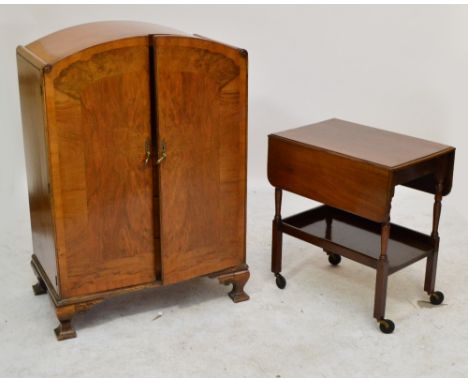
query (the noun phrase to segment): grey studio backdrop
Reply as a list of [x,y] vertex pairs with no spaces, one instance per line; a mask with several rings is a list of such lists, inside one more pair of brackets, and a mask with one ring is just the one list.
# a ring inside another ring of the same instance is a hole
[[[468,6],[373,6],[330,5],[272,6],[223,5],[65,6],[2,6],[0,11],[0,274],[18,278],[18,290],[25,288],[23,273],[33,273],[27,266],[32,249],[18,89],[15,49],[18,44],[26,44],[44,35],[72,25],[101,20],[133,20],[157,23],[191,33],[196,33],[247,49],[249,53],[249,142],[248,165],[249,210],[262,205],[261,219],[249,220],[249,231],[266,237],[260,241],[252,238],[250,246],[260,248],[261,255],[248,247],[248,262],[261,264],[252,277],[251,291],[255,294],[255,280],[265,276],[273,286],[273,278],[269,276],[270,222],[274,212],[273,193],[266,177],[267,134],[334,117],[457,146],[453,191],[443,202],[441,227],[460,227],[457,235],[466,237],[468,178],[465,173],[468,163],[468,121],[467,100],[468,78]],[[392,208],[392,217],[421,215],[424,221],[419,228],[430,231],[433,196],[398,188]],[[302,198],[285,195],[285,216],[292,205],[298,211],[311,203]],[[42,330],[55,342],[51,330],[55,323],[51,306],[46,306],[50,313]],[[19,367],[0,363],[12,375],[30,375]],[[369,307],[361,307],[355,313],[371,323]],[[17,294],[18,305],[22,303],[23,293],[12,288],[8,293]],[[236,375],[264,375],[252,366],[258,372],[230,373]],[[266,195],[264,201],[252,203],[256,194]],[[8,330],[6,317],[0,324],[5,336]],[[412,315],[407,319],[417,326],[418,317]],[[441,251],[449,244],[442,235]],[[275,377],[274,367],[264,374]],[[441,254],[441,263],[451,261]],[[203,369],[197,369],[194,375],[203,375]],[[101,340],[106,339],[103,322]],[[180,369],[175,375],[188,375]],[[446,285],[451,276],[445,272]],[[459,368],[453,375],[462,376]],[[371,288],[367,297],[371,305]],[[422,267],[419,281],[422,289]],[[261,261],[252,256],[265,256]],[[18,262],[8,260],[19,256]],[[409,346],[404,353],[412,354]]]
[[192,33],[197,33],[247,49],[249,54],[249,189],[268,187],[266,172],[267,134],[325,119],[336,117],[457,146],[453,191],[444,202],[444,207],[456,209],[467,218],[468,209],[465,197],[468,193],[468,177],[462,175],[468,161],[468,114],[466,106],[468,83],[468,6],[372,6],[305,5],[299,6],[210,6],[169,6],[163,5],[133,6],[0,6],[0,63],[1,67],[0,118],[0,203],[1,208],[0,235],[29,230],[27,196],[18,91],[15,49],[18,44],[26,44],[44,35],[72,25],[100,20],[125,19],[157,23]]

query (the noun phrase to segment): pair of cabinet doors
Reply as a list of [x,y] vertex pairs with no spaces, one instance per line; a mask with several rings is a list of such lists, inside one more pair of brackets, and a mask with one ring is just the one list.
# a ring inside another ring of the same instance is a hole
[[[35,179],[28,179],[35,252],[47,274],[54,277],[62,299],[158,281],[164,284],[170,284],[245,264],[246,145],[247,137],[247,59],[245,51],[205,39],[190,36],[150,35],[127,38],[96,45],[59,59],[39,74],[19,55],[20,79],[24,92],[40,76],[45,136],[46,158],[41,171],[28,171]],[[27,163],[37,148],[33,133],[24,136]],[[33,199],[46,181],[50,197]],[[45,48],[33,43],[31,50],[46,57]],[[30,111],[33,105],[21,105]],[[54,234],[46,234],[51,226]]]

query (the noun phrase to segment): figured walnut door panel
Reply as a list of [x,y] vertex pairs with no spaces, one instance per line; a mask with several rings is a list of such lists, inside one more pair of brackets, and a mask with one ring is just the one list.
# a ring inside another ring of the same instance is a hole
[[152,174],[151,166],[144,166],[145,142],[151,140],[149,66],[149,50],[144,38],[120,42],[107,48],[97,47],[89,49],[54,66],[45,91],[55,93],[48,107],[51,111],[50,132],[53,193],[56,213],[56,225],[62,297],[69,297],[109,290],[155,281]]
[[246,143],[247,60],[241,51],[210,41],[194,38],[162,36],[154,39],[158,145],[160,153],[164,144],[168,156],[160,165],[160,200],[162,275],[163,283],[168,284],[219,271],[245,262]]

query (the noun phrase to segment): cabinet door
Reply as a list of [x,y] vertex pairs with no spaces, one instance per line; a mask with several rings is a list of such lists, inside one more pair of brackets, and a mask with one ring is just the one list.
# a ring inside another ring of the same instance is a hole
[[152,167],[145,165],[146,142],[151,140],[150,78],[149,73],[150,54],[146,38],[124,40],[91,48],[70,57],[56,64],[46,80],[46,90],[51,158],[52,182],[59,262],[59,275],[61,284],[62,297],[72,297],[141,284],[155,280],[152,179]]
[[157,105],[157,143],[160,156],[165,149],[167,156],[160,164],[160,216],[162,271],[163,284],[168,284],[216,272],[245,263],[245,224],[246,178],[247,58],[245,52],[209,40],[187,37],[160,36],[153,38]]

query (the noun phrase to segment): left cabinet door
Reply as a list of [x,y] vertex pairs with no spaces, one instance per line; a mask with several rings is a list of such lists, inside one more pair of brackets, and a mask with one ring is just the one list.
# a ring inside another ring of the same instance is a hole
[[45,78],[45,88],[51,173],[52,203],[55,218],[56,242],[62,298],[79,296],[141,284],[154,281],[156,272],[154,247],[152,165],[144,163],[146,151],[151,141],[151,119],[149,61],[149,50],[146,38],[132,38],[96,46],[72,55],[55,64]]

